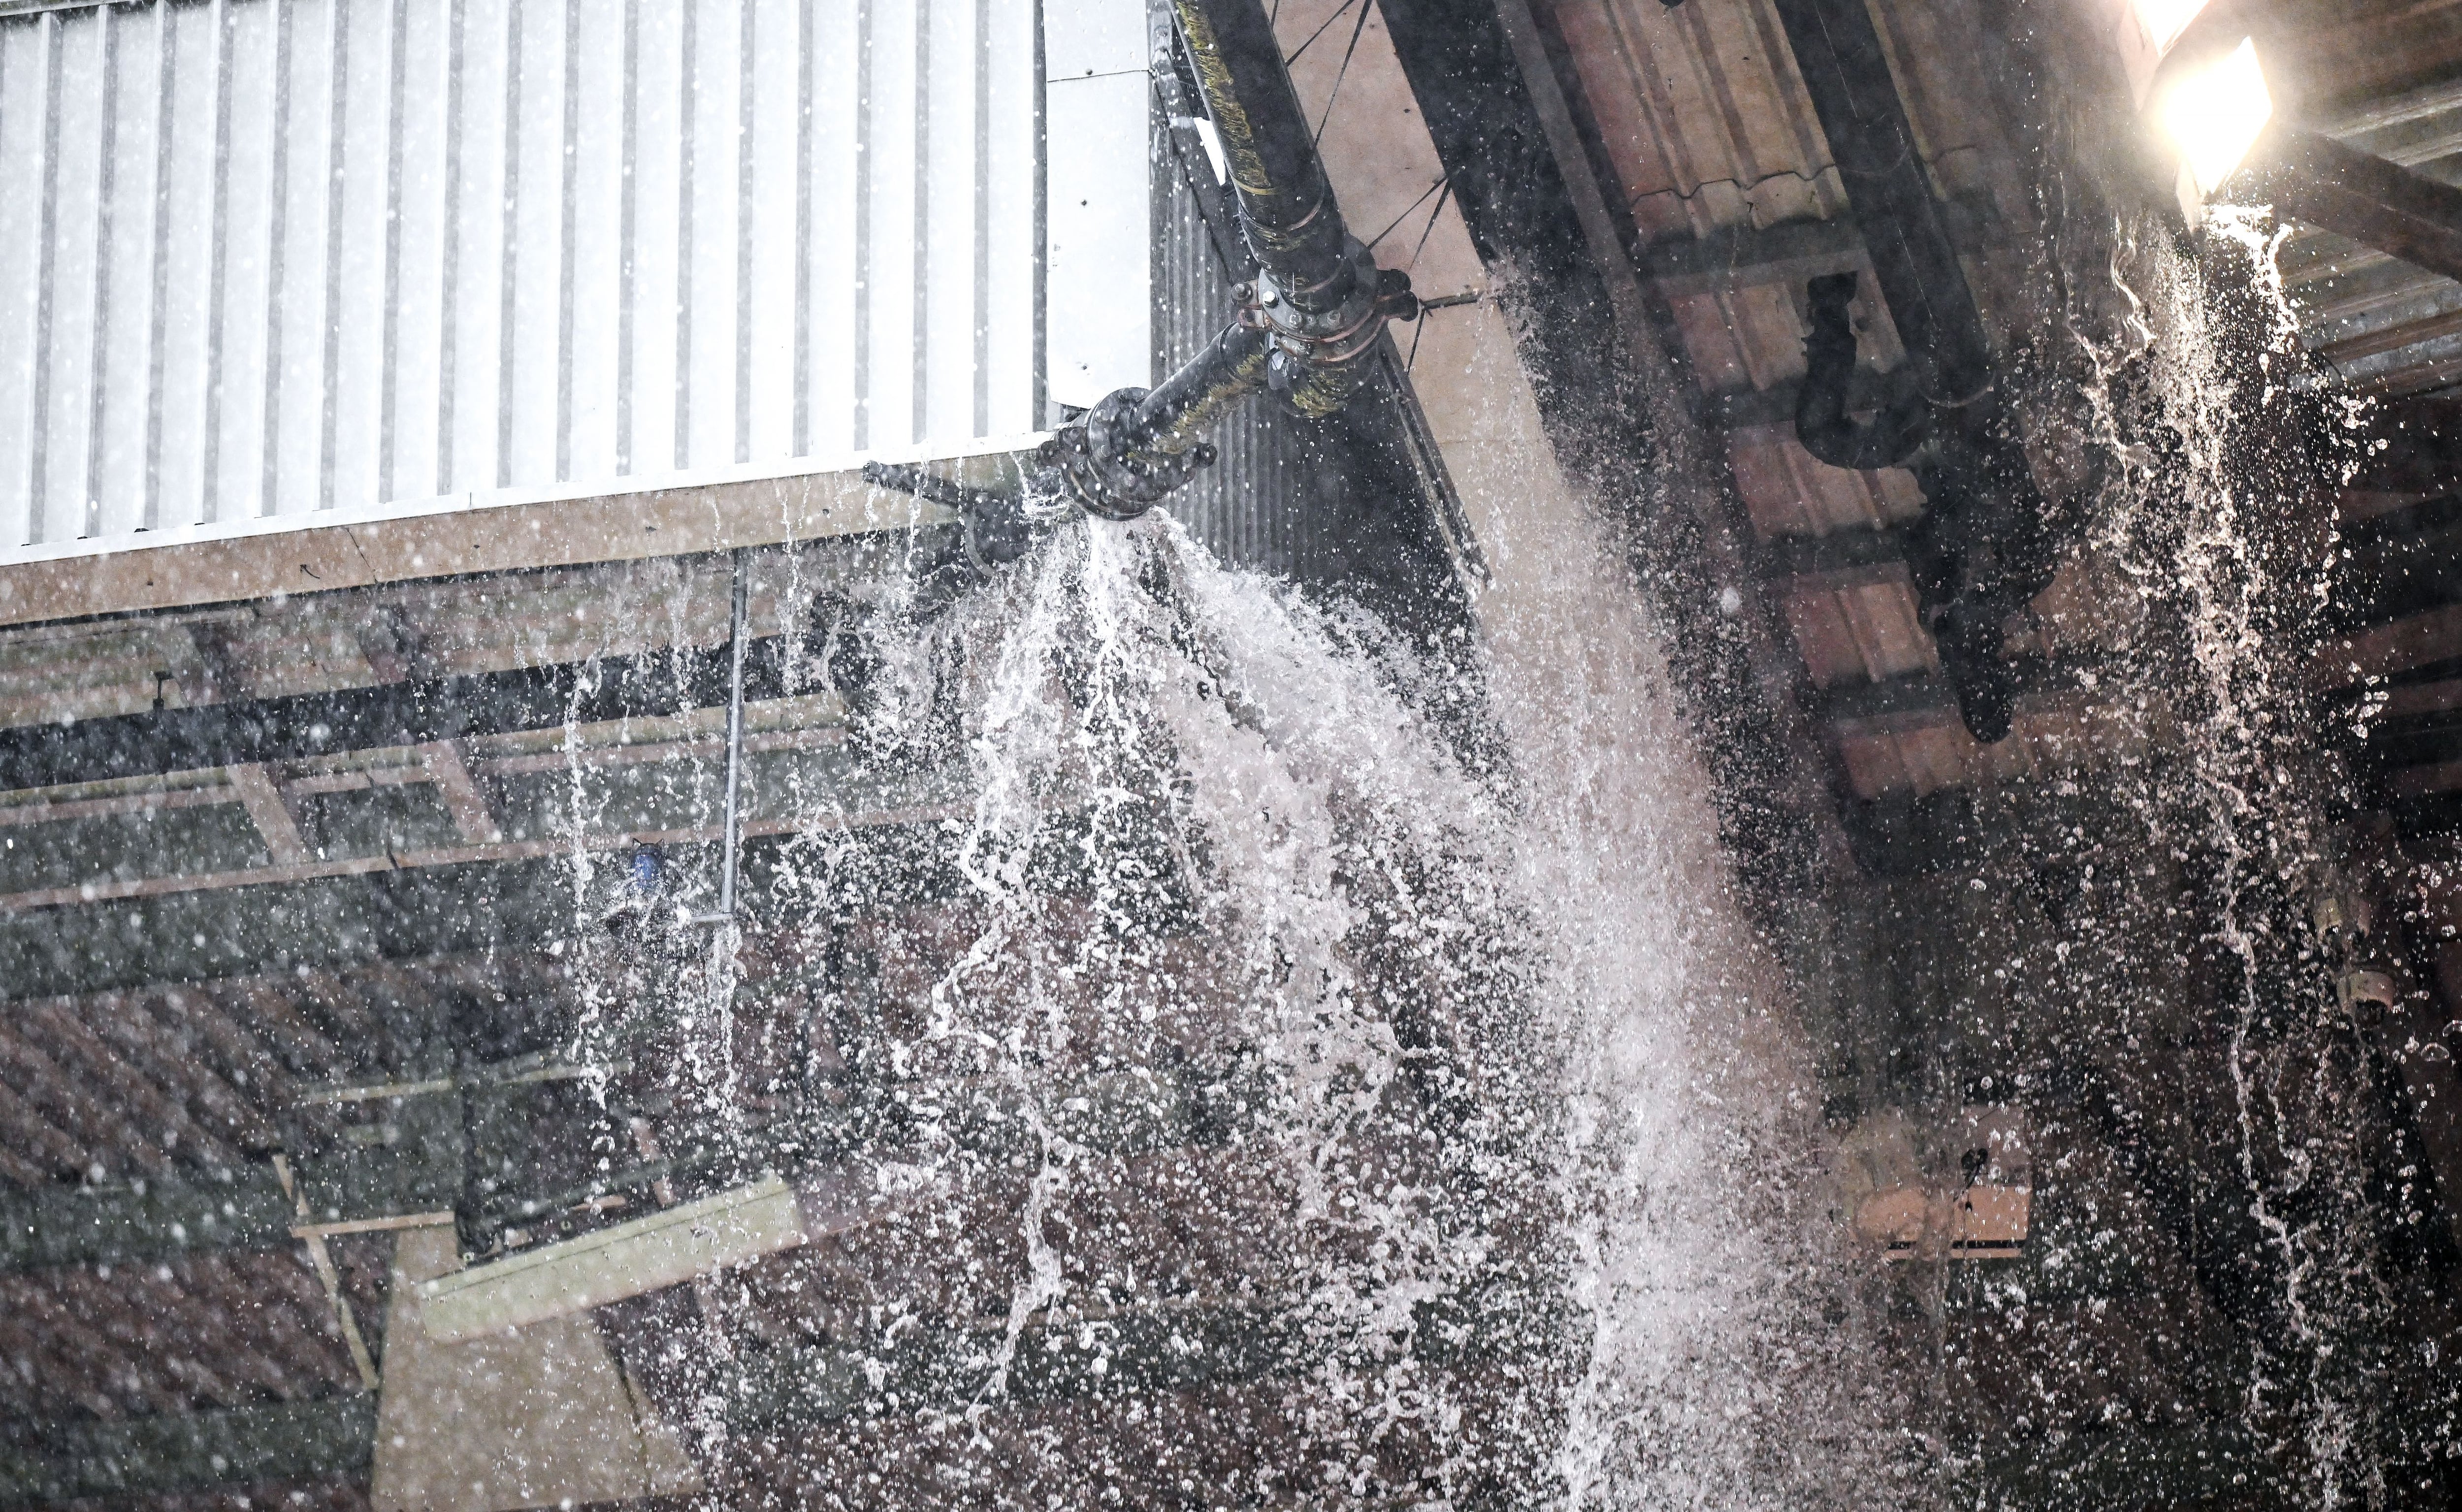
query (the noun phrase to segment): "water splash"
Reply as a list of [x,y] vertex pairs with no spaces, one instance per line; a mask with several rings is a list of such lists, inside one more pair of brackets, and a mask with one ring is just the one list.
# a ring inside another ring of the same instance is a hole
[[[1818,1171],[1783,1091],[1795,1072],[1747,936],[1732,922],[1701,783],[1643,618],[1602,582],[1541,609],[1581,618],[1589,654],[1499,671],[1412,644],[1362,612],[1314,606],[1279,582],[1224,569],[1160,515],[1132,526],[1073,525],[982,592],[927,619],[892,616],[853,743],[875,764],[909,766],[961,752],[974,801],[933,843],[954,873],[952,908],[866,935],[925,1002],[914,1030],[884,1050],[907,1083],[977,1091],[1016,1135],[984,1146],[943,1106],[919,1132],[947,1193],[1012,1191],[1011,1234],[947,1264],[983,1286],[1007,1274],[998,1328],[975,1345],[964,1398],[940,1414],[985,1452],[988,1425],[1072,1334],[1096,1342],[1137,1317],[1237,1314],[1279,1388],[1292,1454],[1257,1469],[1257,1493],[1340,1505],[1444,1505],[1499,1495],[1517,1505],[1775,1505],[1815,1489],[1852,1503],[1853,1415],[1840,1416],[1815,1307],[1824,1270]],[[1510,760],[1459,736],[1485,681]],[[1162,1245],[1123,1242],[1093,1209],[1179,1230]],[[1159,1149],[1125,1127],[1178,1094]]]
[[2374,1102],[2363,1053],[2307,940],[2306,892],[2324,878],[2331,848],[2325,807],[2350,781],[2310,736],[2319,719],[2305,677],[2332,593],[2333,539],[2304,526],[2316,500],[2346,483],[2359,458],[2350,441],[2365,406],[2319,386],[2276,260],[2289,233],[2266,211],[2215,205],[2194,246],[2156,233],[2120,237],[2110,291],[2127,311],[2123,345],[2085,344],[2100,381],[2087,386],[2098,450],[2110,460],[2089,549],[2132,581],[2149,614],[2117,691],[2179,722],[2183,754],[2132,771],[2127,781],[2158,849],[2210,859],[2211,874],[2193,893],[2225,972],[2222,1061],[2245,1219],[2278,1290],[2265,1306],[2272,1326],[2246,1329],[2249,1356],[2236,1371],[2240,1423],[2276,1469],[2305,1484],[2299,1500],[2326,1508],[2377,1499],[2385,1443],[2369,1339],[2384,1302],[2371,1246],[2365,1110]]

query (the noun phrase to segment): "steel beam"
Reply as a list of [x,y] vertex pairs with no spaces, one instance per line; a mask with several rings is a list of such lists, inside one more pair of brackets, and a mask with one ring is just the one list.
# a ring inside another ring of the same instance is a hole
[[2270,127],[2236,178],[2271,199],[2279,213],[2316,226],[2445,277],[2462,280],[2462,190],[2314,131],[2278,121]]

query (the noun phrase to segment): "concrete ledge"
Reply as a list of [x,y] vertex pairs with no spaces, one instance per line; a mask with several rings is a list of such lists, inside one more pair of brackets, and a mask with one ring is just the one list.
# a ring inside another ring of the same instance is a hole
[[[149,532],[135,546],[126,537],[56,543],[0,551],[0,626],[218,603],[436,577],[681,555],[951,522],[952,511],[864,483],[859,457],[779,467],[745,466],[639,479],[626,491],[607,492],[601,485],[552,489],[508,489],[306,515],[284,515]],[[955,454],[878,458],[918,463],[970,486],[998,486],[1016,477],[1017,462],[1044,440],[1031,435],[976,442]]]
[[430,1337],[449,1344],[568,1316],[805,1243],[804,1221],[785,1182],[773,1175],[759,1182],[470,1269],[455,1270],[418,1285],[423,1327]]
[[0,1507],[28,1507],[86,1498],[169,1494],[224,1485],[365,1480],[372,1458],[377,1415],[374,1397],[356,1395],[51,1428],[43,1436],[38,1453],[0,1452]]

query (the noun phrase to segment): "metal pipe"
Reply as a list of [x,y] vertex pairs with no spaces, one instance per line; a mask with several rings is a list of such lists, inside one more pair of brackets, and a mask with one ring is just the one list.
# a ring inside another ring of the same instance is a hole
[[1256,0],[1174,0],[1174,10],[1228,164],[1244,237],[1257,262],[1300,311],[1318,314],[1339,308],[1350,292],[1348,236],[1267,15]]
[[726,723],[726,765],[724,782],[721,896],[716,920],[734,919],[740,834],[739,805],[742,767],[745,677],[748,614],[748,551],[739,548],[732,554],[732,592],[730,619],[729,687]]
[[1975,299],[1953,244],[1866,0],[1776,0],[1776,8],[1846,191],[1849,212],[1865,243],[1877,283],[1926,397],[1937,403],[1963,404],[1989,388],[1992,361]]
[[1874,421],[1859,423],[1848,415],[1849,390],[1856,363],[1857,344],[1847,311],[1859,278],[1854,272],[1813,278],[1806,288],[1810,334],[1806,343],[1806,373],[1797,395],[1796,428],[1800,443],[1816,460],[1836,467],[1860,470],[1896,466],[1908,460],[1932,433],[1932,408],[1920,394],[1909,391],[1890,402]]
[[[1358,390],[1386,322],[1418,315],[1406,273],[1377,269],[1370,250],[1350,236],[1334,200],[1267,14],[1258,0],[1173,0],[1182,40],[1227,160],[1242,233],[1258,267],[1255,281],[1239,289],[1240,314],[1206,349],[1155,388],[1114,391],[1047,443],[1026,491],[1032,497],[1071,500],[1091,513],[1120,520],[1144,514],[1214,460],[1206,434],[1235,401],[1263,387],[1299,415],[1321,420],[1339,412]],[[969,552],[981,563],[1015,559],[1030,538],[1027,508],[1022,502],[986,509],[967,499]],[[949,490],[896,469],[867,468],[872,481],[938,497]]]
[[1179,456],[1203,443],[1205,436],[1234,401],[1262,386],[1271,344],[1269,333],[1251,324],[1237,321],[1223,330],[1205,349],[1145,396],[1138,403],[1132,431],[1122,439],[1134,452]]
[[2058,563],[2044,504],[2003,399],[1995,389],[1992,356],[1983,325],[1866,0],[1773,0],[1848,197],[1848,207],[1872,265],[1874,279],[1906,351],[1916,394],[1868,427],[1854,424],[1846,414],[1846,381],[1853,366],[1853,335],[1845,315],[1852,276],[1815,279],[1807,290],[1813,333],[1797,415],[1799,438],[1813,454],[1838,466],[1910,466],[1927,498],[1927,513],[1904,533],[1918,598],[1969,731],[1988,745],[2010,732],[2016,679],[2006,656],[2002,623],[2048,585]]

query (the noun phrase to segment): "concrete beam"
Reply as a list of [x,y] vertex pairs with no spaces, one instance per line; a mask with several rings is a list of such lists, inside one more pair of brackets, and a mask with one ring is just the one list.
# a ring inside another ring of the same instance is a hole
[[[150,532],[142,546],[97,551],[90,542],[68,542],[0,552],[0,625],[32,623],[101,613],[174,608],[457,575],[675,556],[955,522],[951,510],[865,483],[856,459],[828,470],[741,466],[643,481],[645,486],[619,493],[566,487],[458,494],[420,503],[316,513],[309,525],[287,515]],[[1015,472],[1013,458],[1043,439],[1030,436],[979,442],[946,458],[883,458],[922,463],[969,486],[997,486]]]
[[44,1426],[38,1450],[0,1449],[0,1508],[32,1507],[87,1498],[162,1495],[224,1486],[309,1481],[364,1481],[371,1464],[376,1432],[376,1400],[363,1394],[195,1414]]

